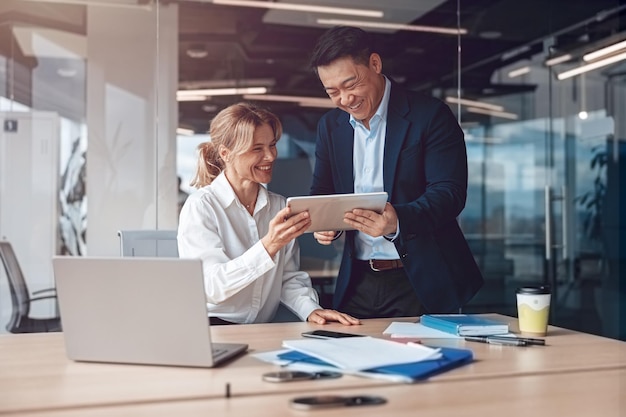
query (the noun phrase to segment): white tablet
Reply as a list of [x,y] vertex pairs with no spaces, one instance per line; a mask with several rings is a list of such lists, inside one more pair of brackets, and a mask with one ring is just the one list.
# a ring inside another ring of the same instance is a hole
[[387,192],[375,192],[371,193],[338,194],[289,197],[286,204],[291,207],[293,215],[308,210],[312,221],[311,225],[306,232],[347,230],[352,229],[348,224],[344,223],[343,218],[345,213],[356,208],[372,210],[378,212],[382,212],[387,201]]

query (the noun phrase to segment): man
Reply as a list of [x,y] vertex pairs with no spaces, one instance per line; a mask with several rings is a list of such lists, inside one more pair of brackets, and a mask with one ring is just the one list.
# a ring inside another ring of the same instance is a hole
[[[382,214],[367,210],[355,210],[345,215],[344,220],[357,230],[346,232],[345,245],[334,296],[334,307],[358,318],[412,316],[428,313],[455,312],[470,300],[482,285],[483,278],[456,220],[465,205],[467,188],[467,158],[463,133],[447,105],[439,100],[406,91],[383,75],[381,56],[372,50],[368,34],[360,29],[348,27],[335,27],[326,32],[318,41],[311,58],[311,66],[317,73],[326,92],[337,107],[324,115],[318,125],[315,166],[311,194],[321,194],[387,191],[390,198]],[[320,244],[329,244],[340,235],[330,231],[314,233]]]

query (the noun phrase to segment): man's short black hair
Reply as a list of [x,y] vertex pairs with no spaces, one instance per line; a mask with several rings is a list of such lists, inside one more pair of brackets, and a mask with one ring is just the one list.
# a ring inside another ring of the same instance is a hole
[[345,57],[351,57],[355,63],[359,64],[368,65],[370,56],[372,52],[371,40],[369,34],[361,29],[355,27],[341,26],[336,26],[325,32],[319,39],[312,53],[310,61],[310,66],[316,73],[318,67],[328,65],[337,59]]

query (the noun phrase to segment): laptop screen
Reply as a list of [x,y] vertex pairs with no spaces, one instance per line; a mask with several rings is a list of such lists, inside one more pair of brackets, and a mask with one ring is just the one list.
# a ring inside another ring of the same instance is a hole
[[53,263],[61,318],[67,353],[70,359],[83,361],[210,367],[214,365],[203,280],[202,262],[198,259],[160,258],[53,257]]

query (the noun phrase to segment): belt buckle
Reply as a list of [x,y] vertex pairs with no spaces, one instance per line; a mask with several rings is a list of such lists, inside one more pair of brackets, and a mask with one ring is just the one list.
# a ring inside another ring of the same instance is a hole
[[380,272],[381,270],[377,268],[374,267],[374,261],[373,259],[369,259],[369,262],[368,260],[371,269],[376,272]]

